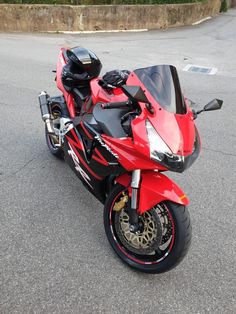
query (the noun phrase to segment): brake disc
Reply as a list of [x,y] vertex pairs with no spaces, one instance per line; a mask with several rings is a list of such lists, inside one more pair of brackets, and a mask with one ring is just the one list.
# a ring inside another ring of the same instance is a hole
[[133,253],[143,255],[150,254],[158,248],[162,241],[162,226],[161,221],[159,216],[154,208],[144,213],[143,215],[139,216],[139,221],[140,227],[137,232],[133,232],[130,230],[129,217],[126,209],[124,208],[116,213],[115,221],[116,231],[118,235],[120,240],[125,247]]

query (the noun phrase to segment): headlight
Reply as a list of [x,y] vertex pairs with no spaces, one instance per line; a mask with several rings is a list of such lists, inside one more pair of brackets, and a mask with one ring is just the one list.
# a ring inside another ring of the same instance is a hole
[[158,161],[162,161],[165,155],[170,156],[172,155],[172,151],[170,149],[162,139],[153,127],[149,120],[146,120],[146,126],[148,137],[149,142],[150,146],[150,157],[157,160]]
[[147,118],[146,123],[147,134],[150,146],[150,158],[156,161],[168,169],[172,171],[178,172],[182,172],[191,166],[198,156],[200,151],[200,141],[197,129],[195,129],[195,138],[193,150],[191,154],[187,156],[175,155],[163,140],[157,132],[153,127],[149,120]]
[[185,161],[185,157],[183,156],[173,154],[173,153],[164,141],[153,127],[149,120],[146,120],[146,126],[148,138],[150,146],[150,158],[158,162],[165,167],[173,171],[180,172],[184,171],[185,169],[184,165]]

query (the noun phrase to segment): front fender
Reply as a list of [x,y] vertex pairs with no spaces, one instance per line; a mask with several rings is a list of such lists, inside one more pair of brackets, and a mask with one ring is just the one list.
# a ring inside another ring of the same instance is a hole
[[[163,201],[167,200],[182,205],[188,205],[189,201],[187,197],[177,184],[176,184],[170,179],[161,173],[156,172],[152,171],[143,171],[141,176],[141,180],[139,198],[139,207],[138,212],[141,214],[150,209],[157,204]],[[130,186],[131,180],[131,176],[127,174],[123,174],[115,180],[120,184],[127,188],[131,187]]]

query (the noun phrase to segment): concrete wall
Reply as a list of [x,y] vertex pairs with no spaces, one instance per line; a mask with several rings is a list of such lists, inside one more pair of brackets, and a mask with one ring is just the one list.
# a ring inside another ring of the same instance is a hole
[[65,6],[43,5],[20,5],[0,4],[0,31],[14,31],[27,32],[50,31],[80,31],[107,30],[144,29],[155,29],[180,26],[185,25],[189,25],[208,16],[214,16],[218,14],[220,6],[220,0],[210,0],[205,3],[167,5],[137,5],[139,6],[127,5],[85,6]]
[[235,7],[236,5],[236,0],[227,0],[228,7],[230,8],[231,7]]

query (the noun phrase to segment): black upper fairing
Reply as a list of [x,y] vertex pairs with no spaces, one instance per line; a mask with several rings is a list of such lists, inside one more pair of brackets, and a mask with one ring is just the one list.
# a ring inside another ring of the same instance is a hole
[[178,76],[177,71],[175,67],[170,65],[160,65],[144,68],[138,69],[134,71],[134,72],[142,83],[143,83],[154,99],[158,102],[161,107],[170,112],[177,114],[186,114],[186,106],[183,97]]

